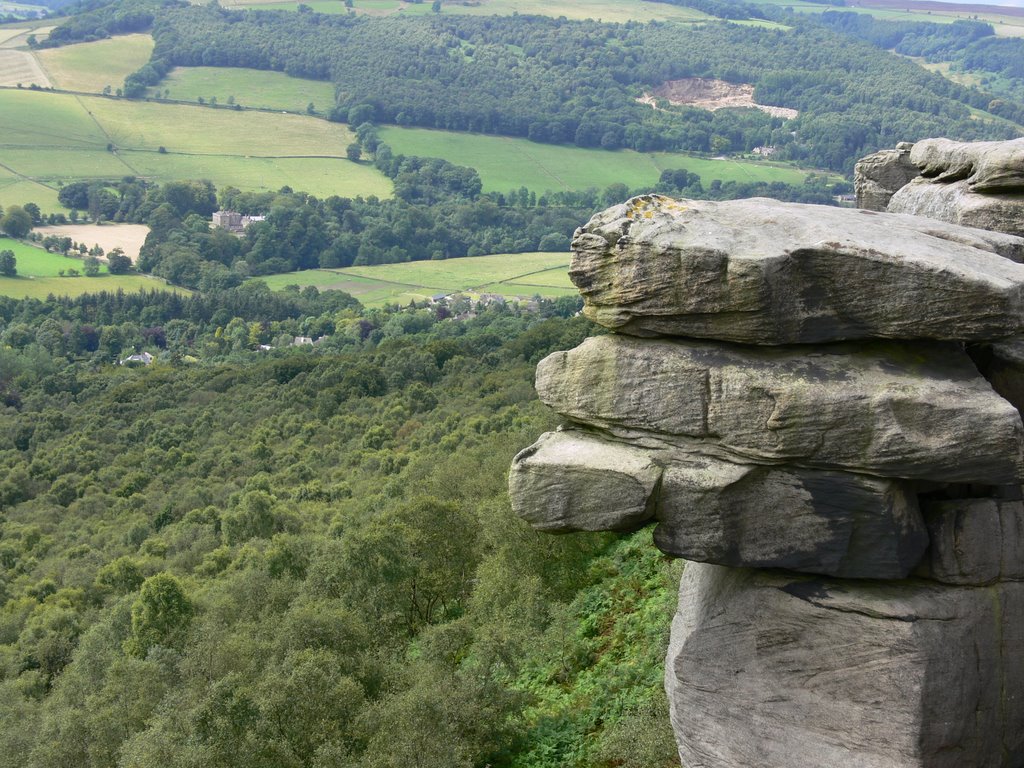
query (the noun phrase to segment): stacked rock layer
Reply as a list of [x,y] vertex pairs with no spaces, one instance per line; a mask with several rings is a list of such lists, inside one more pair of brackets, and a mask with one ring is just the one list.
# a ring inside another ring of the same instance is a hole
[[914,216],[750,200],[719,203],[643,196],[599,214],[575,234],[570,275],[585,299],[584,314],[611,332],[544,359],[537,368],[537,393],[567,421],[514,458],[509,488],[516,512],[543,531],[632,530],[653,523],[656,546],[687,561],[666,666],[666,687],[682,764],[687,768],[1021,768],[1024,764],[1024,462],[1024,430],[1017,407],[995,391],[978,366],[1010,393],[1023,352],[1008,340],[1024,325],[1024,239]]

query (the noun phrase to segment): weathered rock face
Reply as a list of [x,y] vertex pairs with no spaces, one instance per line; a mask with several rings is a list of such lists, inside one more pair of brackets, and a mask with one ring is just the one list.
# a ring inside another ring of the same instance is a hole
[[995,484],[1017,482],[1024,476],[1022,430],[1019,412],[991,390],[962,351],[944,346],[912,348],[896,344],[848,345],[816,349],[743,347],[705,342],[644,339],[612,335],[590,338],[574,350],[554,353],[538,365],[536,386],[541,400],[572,421],[604,429],[624,439],[641,439],[649,434],[694,452],[756,463],[789,463],[896,477]]
[[925,518],[931,544],[928,555],[921,564],[919,574],[948,584],[985,585],[1000,581],[1024,581],[1024,502],[984,498],[933,502],[927,504]]
[[772,567],[852,578],[905,578],[920,561],[929,541],[912,486],[905,483],[843,472],[739,464],[678,451],[668,444],[643,448],[612,441],[609,437],[573,429],[546,434],[516,457],[509,476],[514,510],[539,530],[558,532],[589,530],[633,530],[646,523],[658,521],[653,540],[663,552],[690,560],[742,567]]
[[940,138],[918,141],[910,151],[910,160],[920,171],[922,175],[938,182],[947,182],[965,179],[973,192],[995,192],[1024,189],[1024,138],[1007,141],[981,142],[958,142]]
[[995,342],[969,347],[968,351],[981,373],[999,395],[1011,403],[1020,411],[1024,412],[1024,337],[1018,336]]
[[1024,237],[1024,194],[1005,192],[1001,193],[981,194],[971,190],[969,181],[961,180],[948,183],[938,183],[922,177],[912,181],[893,195],[888,205],[888,212],[923,216],[963,226],[1008,233]]
[[[687,560],[664,680],[682,764],[696,768],[1024,768],[1024,426],[1024,264],[1024,239],[915,216],[846,211],[757,200],[710,203],[646,196],[602,212],[576,234],[571,275],[584,296],[587,316],[615,331],[544,359],[537,368],[537,393],[568,422],[516,457],[509,477],[514,510],[542,530],[630,530],[652,523],[658,548]],[[924,142],[911,152],[931,181],[914,180],[892,199],[924,185],[992,198],[1017,188],[1018,148]],[[1022,231],[1022,213],[1007,209],[1015,224],[986,219],[994,227]]]
[[638,335],[667,334],[757,344],[813,343],[869,338],[991,339],[1009,335],[1024,324],[1024,267],[1001,256],[1024,259],[1024,239],[917,218],[755,199],[719,203],[703,201],[676,202],[659,196],[644,196],[598,214],[575,235],[570,276],[585,299],[585,315],[610,329]]
[[575,431],[546,433],[532,446],[519,453],[515,458],[510,476],[510,493],[514,511],[538,529],[552,532],[609,530],[618,531],[634,530],[654,518],[655,491],[661,479],[662,469],[645,450]]
[[883,150],[863,158],[855,165],[854,178],[857,208],[874,211],[884,211],[894,193],[920,174],[919,169],[910,161],[910,151],[913,144],[905,142],[897,145],[895,150]]
[[830,765],[863,768],[947,768],[1019,766],[1024,758],[1024,690],[1020,689],[1024,616],[1024,584],[1002,584],[986,588],[950,588],[927,582],[857,583],[690,563],[684,573],[666,666],[666,683],[682,764],[688,768],[819,768]]

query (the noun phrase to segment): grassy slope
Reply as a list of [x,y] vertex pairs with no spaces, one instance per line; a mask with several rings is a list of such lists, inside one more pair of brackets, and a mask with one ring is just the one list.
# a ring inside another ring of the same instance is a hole
[[215,96],[220,104],[226,104],[229,97],[234,97],[235,103],[243,106],[265,108],[295,112],[304,112],[309,103],[313,103],[318,112],[327,111],[334,103],[334,86],[328,82],[289,77],[283,73],[237,68],[190,67],[173,69],[154,91],[169,91],[168,98],[176,100],[197,101],[200,97],[208,101]]
[[0,277],[0,296],[43,298],[50,294],[74,296],[89,292],[125,290],[135,291],[141,288],[170,290],[168,286],[159,280],[139,275],[112,276],[106,272],[106,266],[101,266],[101,276],[71,278],[58,276],[61,270],[76,270],[81,273],[83,268],[82,260],[51,253],[35,246],[5,238],[0,238],[0,250],[12,250],[15,254],[18,276],[13,278]]
[[[118,177],[134,173],[163,181],[206,177],[219,186],[230,184],[243,189],[277,189],[286,184],[319,195],[391,195],[391,182],[367,164],[357,164],[344,159],[345,148],[353,136],[344,126],[305,116],[227,110],[25,91],[0,90],[0,205],[20,204],[30,200],[54,211],[57,185],[77,178]],[[48,194],[34,186],[28,186],[32,180],[49,186]],[[115,154],[107,151],[108,142],[119,148]],[[166,147],[167,154],[157,153],[160,146]]]
[[35,55],[56,88],[87,92],[101,92],[105,86],[110,86],[113,91],[122,86],[126,76],[143,66],[150,58],[154,45],[151,36],[143,34],[132,34],[89,43],[83,43],[38,51]]
[[685,168],[700,175],[706,186],[712,179],[744,181],[782,181],[794,184],[802,183],[808,171],[756,161],[712,160],[679,153],[639,153],[626,150],[611,152],[603,150],[541,144],[522,139],[421,129],[388,127],[381,130],[380,136],[397,153],[444,158],[456,163],[472,166],[479,171],[486,191],[506,191],[524,186],[534,191],[603,188],[618,181],[632,188],[654,185],[665,168]]
[[312,270],[282,274],[260,278],[276,291],[288,285],[315,286],[323,290],[338,289],[347,291],[369,306],[422,300],[438,293],[448,294],[463,291],[473,294],[492,293],[508,296],[530,297],[536,294],[549,297],[575,294],[576,289],[567,278],[569,254],[556,252],[505,254],[434,261],[423,261],[333,270]]

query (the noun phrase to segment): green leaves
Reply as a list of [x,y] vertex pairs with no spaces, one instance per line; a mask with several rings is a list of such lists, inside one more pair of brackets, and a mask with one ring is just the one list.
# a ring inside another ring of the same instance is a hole
[[171,648],[182,648],[194,613],[194,606],[187,597],[178,579],[168,573],[161,573],[144,580],[139,597],[131,608],[131,633],[124,646],[125,652],[138,658],[144,658],[154,646],[163,646]]

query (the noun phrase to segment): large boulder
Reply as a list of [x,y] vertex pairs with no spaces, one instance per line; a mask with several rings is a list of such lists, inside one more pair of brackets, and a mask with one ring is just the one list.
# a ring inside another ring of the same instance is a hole
[[585,299],[584,314],[602,326],[638,335],[667,334],[757,344],[814,343],[875,337],[909,339],[988,340],[1014,334],[1024,328],[1024,266],[1009,259],[1024,260],[1024,239],[915,217],[755,199],[724,202],[680,201],[649,194],[599,213],[575,234],[570,276]]
[[1005,141],[977,142],[960,142],[942,138],[920,140],[910,150],[910,160],[920,171],[923,176],[939,182],[948,182],[964,179],[973,192],[1000,192],[1010,190],[1024,190],[1024,138]]
[[689,563],[683,576],[666,665],[666,686],[682,764],[688,768],[822,768],[829,765],[862,768],[1020,768],[1024,759],[1024,584],[1002,584],[986,588],[948,587],[926,582],[885,583],[844,581]]
[[1024,237],[1024,195],[1020,191],[982,194],[971,190],[970,183],[967,179],[940,184],[922,177],[914,180],[896,192],[890,200],[887,210],[892,213],[916,215],[967,227],[979,228]]
[[901,579],[917,566],[929,542],[914,492],[903,482],[846,473],[803,468],[743,465],[677,451],[668,446],[641,448],[616,442],[596,434],[575,429],[544,434],[534,445],[517,454],[510,472],[510,494],[514,511],[538,529],[550,532],[609,530],[627,531],[657,520],[654,541],[663,552],[690,560],[743,567],[769,567],[851,578]]
[[910,160],[911,143],[904,142],[897,145],[895,149],[883,150],[863,158],[856,163],[854,171],[854,182],[857,208],[875,211],[885,211],[893,194],[919,175],[919,170]]
[[535,386],[542,401],[564,416],[642,445],[650,438],[670,442],[682,450],[741,463],[792,464],[893,477],[967,483],[1010,484],[1024,477],[1021,417],[1015,408],[992,391],[963,351],[954,345],[848,344],[817,348],[758,348],[694,341],[650,339],[608,335],[588,339],[573,350],[553,353],[538,364]]

